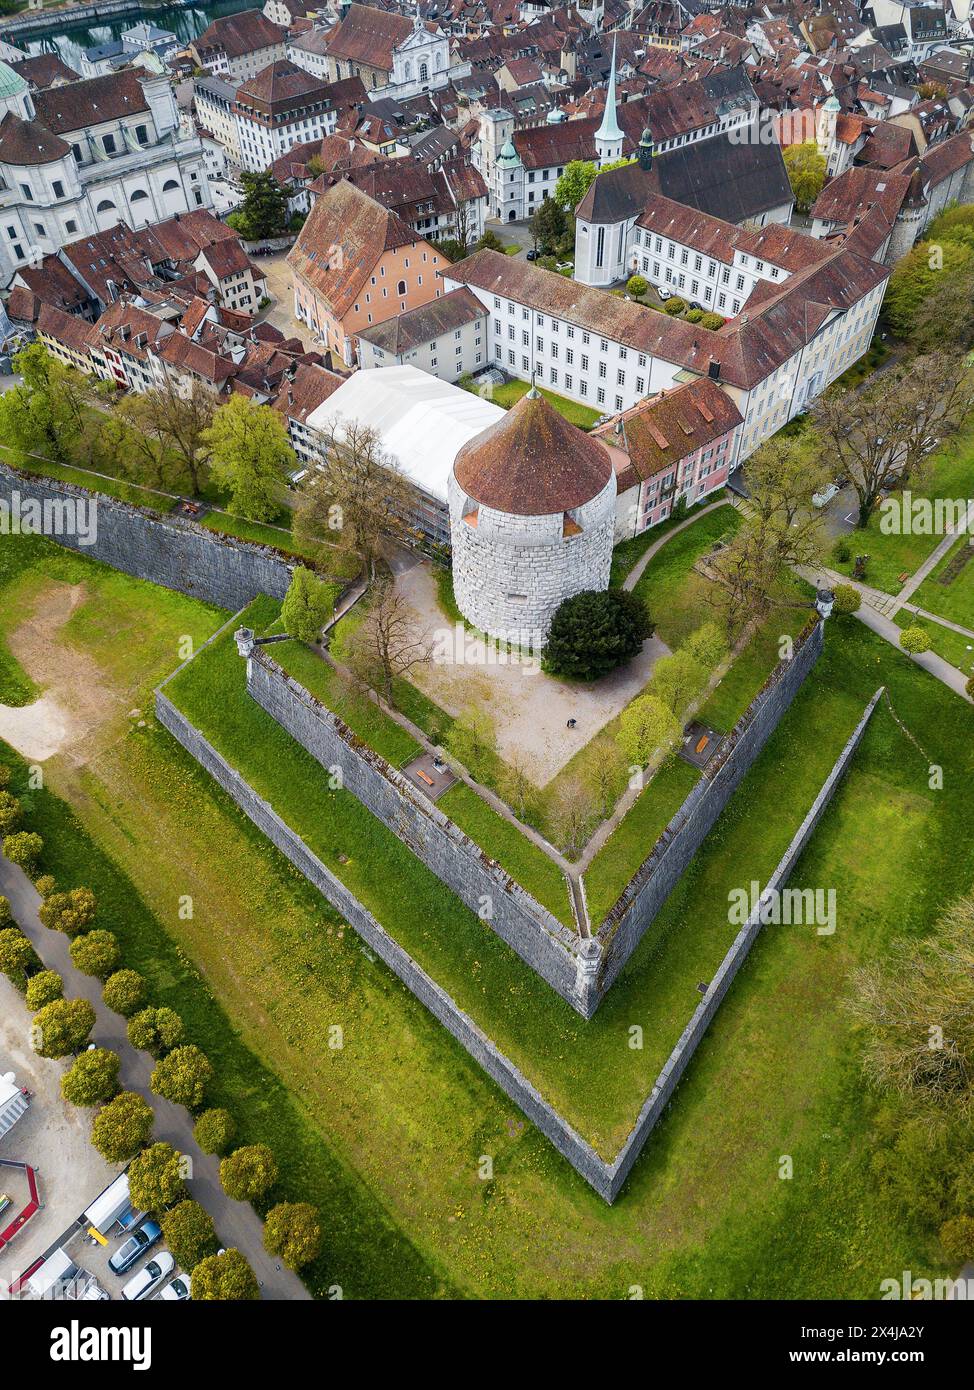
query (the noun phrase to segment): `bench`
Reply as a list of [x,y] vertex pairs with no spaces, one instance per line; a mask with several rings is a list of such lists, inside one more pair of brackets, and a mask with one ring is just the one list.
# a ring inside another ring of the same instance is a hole
[[695,753],[699,755],[706,748],[710,741],[710,735],[702,735],[695,746]]
[[421,770],[416,770],[415,776],[420,779],[430,787],[435,786],[433,779]]

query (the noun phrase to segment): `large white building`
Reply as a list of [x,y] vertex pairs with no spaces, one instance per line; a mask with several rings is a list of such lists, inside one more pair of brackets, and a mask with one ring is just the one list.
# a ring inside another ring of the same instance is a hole
[[31,93],[26,82],[8,66],[0,62],[0,280],[6,285],[18,267],[31,264],[68,242],[124,222],[136,228],[211,204],[201,140],[183,129],[168,79],[129,70]]

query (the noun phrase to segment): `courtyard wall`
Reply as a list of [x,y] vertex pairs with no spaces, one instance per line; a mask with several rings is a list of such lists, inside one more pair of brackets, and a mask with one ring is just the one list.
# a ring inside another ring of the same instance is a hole
[[77,502],[98,504],[95,543],[83,546],[72,534],[50,535],[50,539],[129,574],[237,613],[260,593],[283,599],[288,589],[293,567],[287,556],[270,548],[211,531],[189,519],[153,512],[78,486],[0,464],[0,499],[9,505],[14,495],[52,503]]

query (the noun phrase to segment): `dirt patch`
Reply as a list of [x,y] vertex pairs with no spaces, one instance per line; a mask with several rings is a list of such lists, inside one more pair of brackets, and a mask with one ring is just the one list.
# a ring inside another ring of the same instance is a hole
[[[482,704],[495,722],[498,751],[507,760],[517,753],[532,781],[542,788],[577,754],[645,687],[656,661],[670,649],[656,637],[648,639],[634,661],[592,685],[559,681],[542,673],[535,659],[504,661],[500,654],[487,650],[485,643],[467,634],[467,641],[435,641],[436,661],[413,670],[409,678],[447,712],[455,716],[471,703]],[[428,564],[417,564],[398,575],[395,582],[415,614],[417,631],[435,637],[453,630],[438,605],[435,582]]]
[[88,760],[96,734],[116,712],[118,699],[106,684],[99,668],[89,655],[63,641],[62,628],[87,596],[86,586],[52,582],[40,589],[25,620],[7,636],[7,644],[11,653],[44,694],[30,705],[19,707],[0,705],[0,737],[31,761],[42,762],[61,752],[78,765]]

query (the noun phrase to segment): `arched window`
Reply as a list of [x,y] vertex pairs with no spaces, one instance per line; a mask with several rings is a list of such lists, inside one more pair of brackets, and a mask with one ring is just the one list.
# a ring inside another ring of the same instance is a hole
[[170,179],[165,182],[163,186],[163,193],[168,192],[179,188],[179,182],[173,179]]
[[145,190],[138,189],[131,196],[131,202],[134,203],[147,199],[149,195]]
[[405,296],[407,292],[407,289],[405,280],[399,280],[397,288],[397,294],[400,296]]
[[424,83],[429,80],[429,70],[428,65],[425,61],[419,64],[419,80]]
[[111,201],[106,199],[98,203],[96,211],[99,213],[117,210],[116,209],[116,205]]

